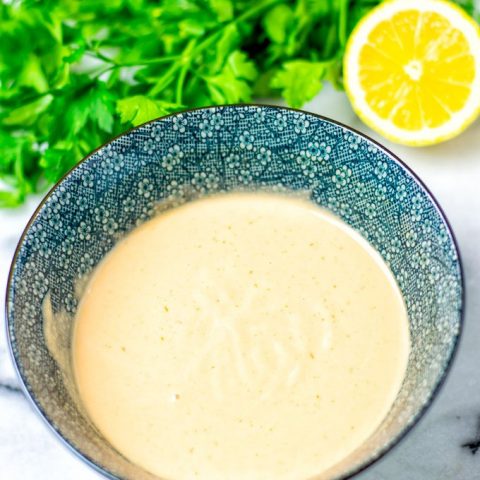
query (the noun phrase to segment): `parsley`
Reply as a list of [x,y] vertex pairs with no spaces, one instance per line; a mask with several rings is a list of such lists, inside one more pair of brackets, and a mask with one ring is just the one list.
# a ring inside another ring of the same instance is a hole
[[[103,0],[11,0],[0,4],[0,180],[8,187],[0,192],[0,206],[9,207],[21,204],[29,193],[40,191],[59,178],[82,158],[103,143],[130,127],[181,109],[216,104],[248,102],[255,96],[267,97],[282,96],[289,105],[299,107],[314,97],[328,78],[337,88],[342,88],[341,65],[343,50],[349,33],[359,18],[376,5],[380,0]],[[473,0],[458,0],[466,10],[475,15]]]
[[270,85],[274,88],[278,88],[282,90],[282,95],[288,104],[297,108],[313,98],[322,89],[322,81],[331,62],[317,62],[301,60],[293,60],[288,62],[284,63],[282,67],[271,80]]

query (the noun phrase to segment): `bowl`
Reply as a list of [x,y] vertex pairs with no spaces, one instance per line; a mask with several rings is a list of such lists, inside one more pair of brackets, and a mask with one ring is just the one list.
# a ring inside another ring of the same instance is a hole
[[269,106],[241,105],[191,110],[155,120],[125,133],[94,152],[66,175],[48,194],[30,220],[17,247],[9,277],[6,306],[9,342],[13,358],[26,394],[40,414],[64,442],[86,462],[109,478],[140,479],[156,478],[128,461],[106,442],[84,414],[77,396],[70,363],[71,330],[81,291],[82,281],[122,236],[160,211],[211,193],[243,189],[262,189],[306,192],[312,201],[330,210],[363,235],[378,251],[390,267],[404,296],[410,321],[411,350],[404,382],[390,411],[378,428],[364,444],[332,469],[319,475],[318,479],[346,479],[358,473],[384,454],[404,436],[427,409],[443,381],[456,349],[462,322],[463,283],[461,266],[455,240],[441,209],[420,180],[397,158],[376,142],[334,121],[301,111]]

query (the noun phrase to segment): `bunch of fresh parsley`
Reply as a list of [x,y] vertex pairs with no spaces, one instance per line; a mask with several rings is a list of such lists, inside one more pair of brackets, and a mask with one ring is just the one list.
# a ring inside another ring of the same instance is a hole
[[[254,97],[271,97],[281,95],[290,106],[299,107],[316,95],[326,79],[341,89],[341,60],[348,35],[357,20],[381,0],[70,0],[11,0],[0,2],[0,180],[9,187],[0,191],[0,206],[14,206],[22,203],[28,194],[42,189],[59,178],[89,152],[129,127],[183,108],[250,101]],[[464,0],[462,5],[472,14],[474,0]]]

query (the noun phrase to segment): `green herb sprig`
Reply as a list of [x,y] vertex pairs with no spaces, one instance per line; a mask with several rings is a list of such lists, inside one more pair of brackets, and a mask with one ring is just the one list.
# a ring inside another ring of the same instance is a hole
[[[85,0],[13,0],[7,3],[0,1],[0,180],[9,187],[0,191],[0,207],[11,207],[21,204],[29,193],[40,191],[59,178],[82,158],[103,143],[128,128],[165,114],[190,107],[251,101],[252,97],[269,97],[282,96],[289,105],[299,108],[318,93],[327,78],[338,88],[342,88],[341,63],[346,40],[357,20],[381,0],[111,0],[107,1]],[[475,14],[472,0],[465,0],[462,4],[471,14]]]

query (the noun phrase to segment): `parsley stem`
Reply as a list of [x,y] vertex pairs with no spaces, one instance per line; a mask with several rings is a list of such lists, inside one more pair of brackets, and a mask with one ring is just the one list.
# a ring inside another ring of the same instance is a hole
[[110,66],[106,68],[95,73],[94,79],[99,77],[105,73],[106,73],[117,68],[121,68],[120,67],[119,65],[110,65]]
[[116,66],[121,66],[115,60],[101,53],[100,51],[96,50],[89,50],[85,52],[85,54],[98,59]]
[[241,22],[250,18],[256,15],[265,9],[265,8],[270,7],[276,4],[283,3],[279,0],[265,0],[260,2],[255,6],[249,9],[231,23],[236,23]]
[[177,82],[176,89],[176,103],[180,105],[182,104],[183,90],[183,86],[189,67],[186,63],[182,68],[179,75]]
[[88,55],[113,65],[117,68],[130,67],[167,63],[179,60],[182,57],[179,55],[174,55],[155,58],[140,61],[136,62],[129,62],[119,63],[114,59],[104,55],[100,52],[96,50],[84,52]]
[[177,81],[176,90],[176,103],[181,106],[183,97],[183,87],[191,62],[192,58],[191,51],[194,49],[197,42],[196,39],[191,40],[183,53],[182,57],[184,57],[183,64]]
[[175,73],[181,66],[177,63],[173,63],[167,70],[151,89],[148,93],[148,95],[153,97],[157,95],[166,87],[173,81]]
[[349,0],[340,0],[339,5],[339,12],[338,31],[339,41],[342,48],[344,48],[346,43],[347,37],[347,19],[349,3]]
[[179,60],[182,57],[179,55],[174,55],[172,56],[159,57],[157,58],[149,59],[139,62],[125,63],[121,65],[123,66],[134,66],[153,65],[158,64],[167,63]]

